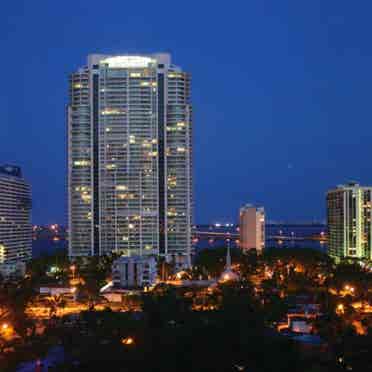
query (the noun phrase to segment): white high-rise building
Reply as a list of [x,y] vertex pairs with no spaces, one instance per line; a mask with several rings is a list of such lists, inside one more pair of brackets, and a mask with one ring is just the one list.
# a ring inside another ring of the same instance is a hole
[[248,204],[240,208],[240,216],[239,214],[240,222],[239,228],[240,236],[240,246],[243,251],[247,251],[251,249],[256,249],[258,253],[262,253],[265,246],[265,213],[263,207],[256,207],[252,205]]
[[25,262],[31,258],[32,252],[32,241],[31,210],[31,194],[30,187],[25,181],[22,176],[21,169],[15,166],[6,165],[0,167],[0,272],[11,272],[19,262]]
[[191,241],[192,203],[192,111],[190,101],[190,76],[172,63],[169,54],[148,55],[89,55],[87,65],[70,76],[70,102],[68,108],[68,176],[69,198],[69,226],[70,230],[69,249],[70,256],[101,255],[114,252],[127,256],[158,255],[174,260],[179,265],[189,265]]
[[341,185],[334,189],[328,191],[327,196],[328,239],[328,250],[330,255],[338,262],[344,258],[350,258],[372,260],[372,187],[363,187],[356,183],[350,183],[346,185]]

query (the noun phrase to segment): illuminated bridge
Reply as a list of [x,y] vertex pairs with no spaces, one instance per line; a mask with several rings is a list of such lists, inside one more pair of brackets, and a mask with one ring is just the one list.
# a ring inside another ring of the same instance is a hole
[[[213,231],[203,231],[193,230],[192,235],[193,239],[239,239],[239,232],[233,232],[223,231],[219,232]],[[265,238],[268,240],[276,240],[281,241],[279,240],[303,241],[310,240],[319,241],[323,241],[323,242],[327,241],[327,236],[324,234],[304,236],[286,235],[270,235]]]

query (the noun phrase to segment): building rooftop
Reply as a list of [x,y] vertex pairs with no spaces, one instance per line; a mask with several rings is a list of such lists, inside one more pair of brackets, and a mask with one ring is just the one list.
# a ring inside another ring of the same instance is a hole
[[1,166],[0,167],[0,175],[4,175],[8,176],[21,178],[22,176],[22,172],[20,167],[12,165],[6,164]]

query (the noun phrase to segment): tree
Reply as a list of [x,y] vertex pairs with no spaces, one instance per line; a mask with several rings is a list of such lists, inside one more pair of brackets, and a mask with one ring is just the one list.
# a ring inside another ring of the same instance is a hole
[[[226,247],[218,247],[220,248],[206,249],[199,252],[195,259],[194,265],[205,272],[209,275],[213,277],[217,277],[221,274],[225,267],[226,263]],[[235,264],[240,263],[244,260],[243,255],[239,249],[234,248],[231,249],[232,263]]]
[[160,326],[169,321],[175,321],[177,322],[185,318],[191,309],[192,300],[184,297],[178,294],[176,288],[168,285],[164,290],[155,292],[145,293],[142,298],[143,304],[143,312],[145,313],[150,325],[156,326]]

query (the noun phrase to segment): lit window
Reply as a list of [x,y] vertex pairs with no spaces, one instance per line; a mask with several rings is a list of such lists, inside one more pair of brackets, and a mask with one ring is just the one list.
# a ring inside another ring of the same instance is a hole
[[123,200],[128,199],[134,199],[135,197],[136,196],[132,193],[121,193],[117,195],[118,198]]
[[131,74],[130,72],[130,77],[136,78],[141,77],[141,73],[137,72],[132,72]]
[[101,115],[118,115],[124,113],[125,113],[125,111],[124,109],[110,108],[106,108],[105,110],[101,111]]
[[84,202],[89,204],[91,200],[91,195],[86,194],[82,194],[81,197]]
[[178,215],[175,208],[170,208],[169,210],[168,208],[167,215],[167,216],[172,217],[176,216]]
[[77,186],[76,188],[75,186],[75,191],[82,192],[90,191],[90,187],[86,186]]
[[177,177],[175,176],[168,176],[167,181],[168,186],[171,187],[175,187],[177,184]]
[[124,191],[127,190],[127,186],[123,185],[117,185],[116,188],[116,190],[120,191]]
[[156,62],[157,61],[149,57],[139,56],[134,55],[127,56],[129,55],[125,55],[123,56],[117,56],[109,57],[99,62],[107,65],[111,68],[144,68]]
[[0,263],[3,263],[5,261],[5,257],[6,251],[5,246],[2,244],[0,244]]
[[90,161],[86,160],[77,160],[79,161],[74,161],[74,166],[88,166],[90,165]]

